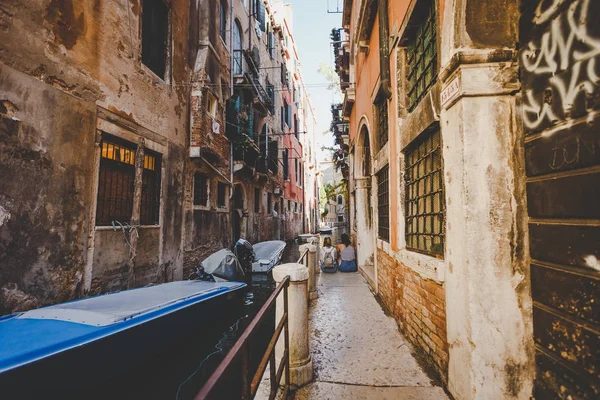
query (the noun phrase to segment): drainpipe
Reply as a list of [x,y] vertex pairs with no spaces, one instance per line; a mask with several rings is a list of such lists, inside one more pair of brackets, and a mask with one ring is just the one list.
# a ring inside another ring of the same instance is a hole
[[380,61],[380,75],[381,89],[387,99],[391,98],[392,93],[390,77],[389,38],[389,25],[388,4],[388,0],[378,0],[379,22],[379,39]]
[[[230,53],[230,97],[233,97],[234,92],[233,88],[234,78],[234,58],[235,56],[233,43],[234,21],[234,2],[230,1],[231,6],[230,9],[230,43],[229,47]],[[234,181],[234,159],[233,161],[234,145],[233,140],[230,140],[230,196],[229,200],[230,212],[231,241],[233,244],[234,237],[235,237],[233,220],[233,212],[235,212],[233,208],[233,193],[234,189],[233,185]],[[226,132],[227,116],[227,112],[225,112],[225,130]]]

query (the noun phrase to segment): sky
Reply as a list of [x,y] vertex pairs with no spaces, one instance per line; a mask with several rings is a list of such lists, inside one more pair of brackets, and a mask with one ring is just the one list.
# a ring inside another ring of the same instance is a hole
[[334,99],[332,91],[328,90],[326,86],[328,82],[324,76],[318,73],[318,69],[321,62],[325,62],[333,68],[333,56],[330,35],[332,29],[341,27],[341,14],[334,14],[328,13],[328,8],[333,11],[337,7],[342,8],[343,0],[288,0],[293,6],[294,13],[293,28],[294,39],[297,47],[302,68],[302,72],[307,89],[311,97],[311,102],[316,114],[317,124],[318,152],[320,161],[331,160],[330,151],[322,151],[321,146],[333,147],[333,135],[322,133],[329,130],[331,119],[330,106]]

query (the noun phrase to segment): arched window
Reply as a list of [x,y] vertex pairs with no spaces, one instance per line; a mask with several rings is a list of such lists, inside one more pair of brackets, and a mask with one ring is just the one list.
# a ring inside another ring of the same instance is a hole
[[242,47],[243,40],[242,35],[242,29],[240,24],[238,20],[235,20],[233,27],[233,41],[234,63],[234,75],[239,76],[243,74]]
[[338,195],[337,200],[338,205],[343,205],[343,197],[342,195]]

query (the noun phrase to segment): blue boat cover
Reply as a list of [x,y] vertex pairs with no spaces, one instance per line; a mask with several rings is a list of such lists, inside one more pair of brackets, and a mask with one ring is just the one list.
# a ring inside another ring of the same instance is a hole
[[234,291],[247,285],[243,283],[233,282],[178,281],[154,286],[113,293],[55,305],[5,317],[0,319],[0,374],[9,370],[64,351],[111,335],[142,323],[182,309],[202,301]]

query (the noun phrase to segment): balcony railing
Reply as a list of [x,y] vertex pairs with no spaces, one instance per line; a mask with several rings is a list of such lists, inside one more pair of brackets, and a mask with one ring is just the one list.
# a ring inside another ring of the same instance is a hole
[[244,77],[251,85],[256,95],[263,104],[273,104],[272,96],[271,98],[261,83],[259,69],[252,58],[251,53],[244,50],[234,50],[233,65],[234,77]]

